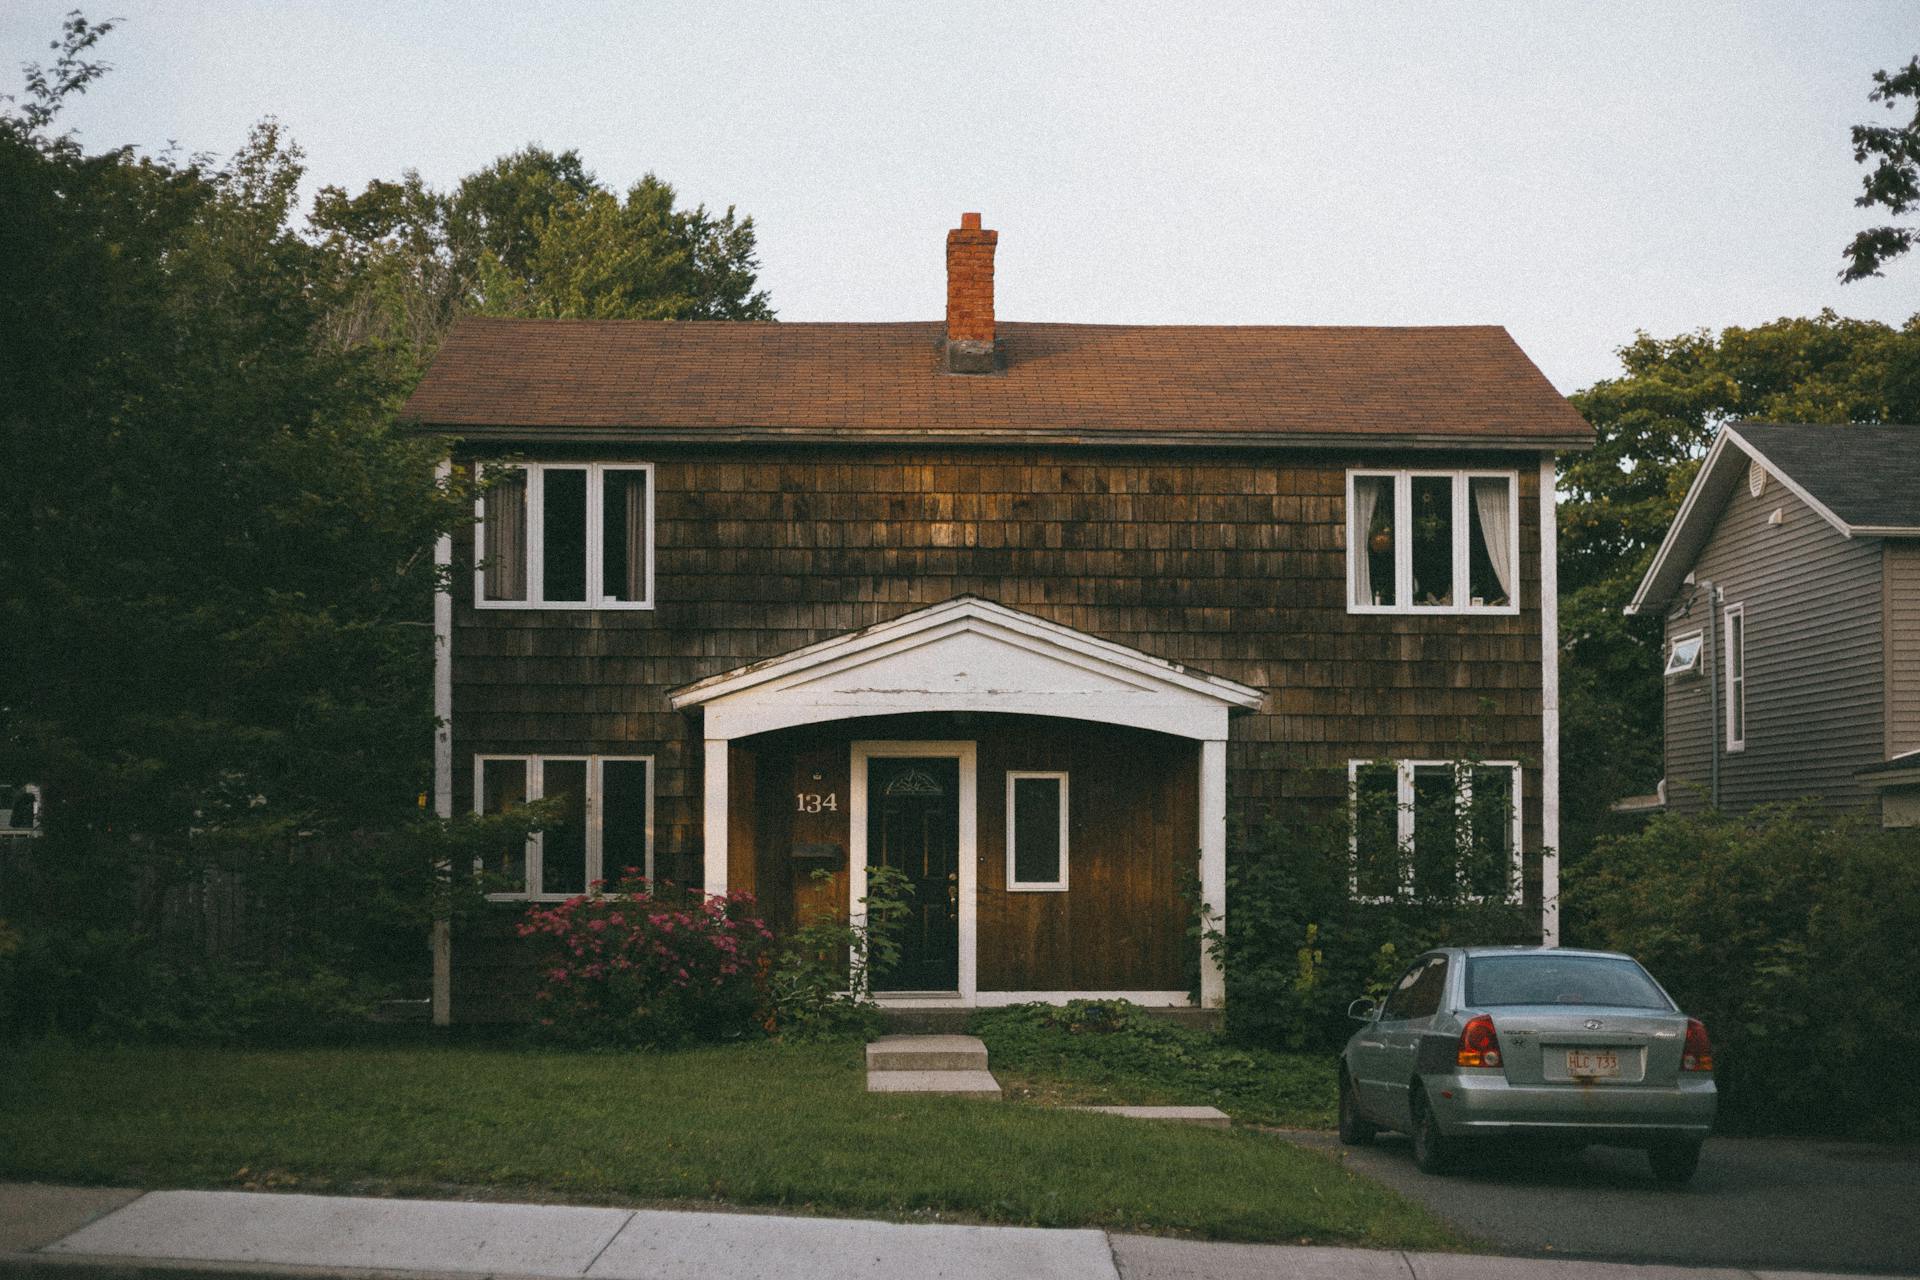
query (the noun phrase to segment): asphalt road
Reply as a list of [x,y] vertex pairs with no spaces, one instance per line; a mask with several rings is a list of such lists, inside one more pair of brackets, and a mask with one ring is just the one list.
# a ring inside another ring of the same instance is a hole
[[1920,1272],[1920,1147],[1798,1139],[1715,1138],[1708,1141],[1698,1173],[1684,1188],[1665,1187],[1652,1181],[1642,1152],[1593,1147],[1570,1157],[1494,1149],[1473,1153],[1458,1171],[1438,1178],[1417,1171],[1405,1138],[1384,1133],[1368,1148],[1343,1148],[1331,1132],[1283,1131],[1289,1141],[1341,1153],[1353,1168],[1394,1187],[1503,1253],[1687,1264],[1871,1272]]

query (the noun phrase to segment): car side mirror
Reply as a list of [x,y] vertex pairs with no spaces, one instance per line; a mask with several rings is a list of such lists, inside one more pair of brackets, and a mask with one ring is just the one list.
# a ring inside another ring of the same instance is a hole
[[1347,1010],[1348,1016],[1356,1021],[1365,1022],[1372,1022],[1377,1016],[1380,1008],[1372,997],[1362,997],[1351,1002]]

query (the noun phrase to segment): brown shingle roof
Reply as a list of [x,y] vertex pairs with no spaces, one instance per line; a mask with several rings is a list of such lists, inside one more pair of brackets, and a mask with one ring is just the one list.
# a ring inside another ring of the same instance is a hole
[[682,438],[903,438],[1278,443],[1347,440],[1582,446],[1592,431],[1501,327],[1146,326],[1002,323],[998,329],[1005,369],[986,375],[947,374],[940,359],[941,323],[703,323],[468,319],[454,328],[403,412],[423,425],[465,435]]

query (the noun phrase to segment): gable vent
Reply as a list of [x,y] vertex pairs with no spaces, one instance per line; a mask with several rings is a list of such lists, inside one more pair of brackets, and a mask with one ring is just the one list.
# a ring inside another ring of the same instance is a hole
[[1756,459],[1750,462],[1747,480],[1750,494],[1755,498],[1759,498],[1764,491],[1768,477],[1767,469]]

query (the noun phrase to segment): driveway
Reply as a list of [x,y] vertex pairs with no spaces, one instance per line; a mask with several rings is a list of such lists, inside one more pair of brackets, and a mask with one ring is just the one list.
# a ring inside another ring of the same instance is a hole
[[1383,1133],[1370,1147],[1342,1148],[1333,1133],[1276,1131],[1301,1145],[1343,1154],[1350,1167],[1398,1189],[1503,1253],[1729,1266],[1896,1272],[1920,1270],[1920,1147],[1798,1139],[1710,1138],[1694,1181],[1676,1190],[1652,1182],[1643,1153],[1595,1147],[1570,1157],[1492,1150],[1471,1156],[1460,1170],[1443,1178],[1423,1175],[1413,1165],[1407,1140]]

